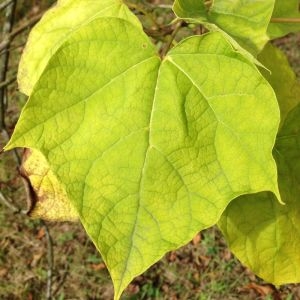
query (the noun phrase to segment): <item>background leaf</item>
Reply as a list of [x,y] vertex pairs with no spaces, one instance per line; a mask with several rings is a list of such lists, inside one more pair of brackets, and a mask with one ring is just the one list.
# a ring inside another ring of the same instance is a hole
[[[299,7],[300,5],[299,0],[276,0],[272,18],[298,18],[300,21],[300,14]],[[291,32],[295,32],[300,31],[300,23],[283,23],[285,22],[279,23],[273,23],[271,22],[268,27],[268,34],[272,39],[280,37],[285,35]]]
[[141,25],[137,18],[130,11],[125,4],[118,0],[103,0],[99,1],[91,0],[59,0],[56,6],[46,12],[40,22],[34,28],[30,34],[19,65],[18,74],[18,82],[20,91],[29,96],[35,84],[41,75],[49,60],[52,56],[74,30],[88,22],[96,18],[112,16],[124,19],[132,23],[141,28]]
[[43,73],[22,113],[11,142],[5,148],[24,147],[39,149],[47,159],[53,171],[65,188],[69,198],[76,208],[86,230],[100,251],[109,269],[115,285],[115,299],[119,299],[121,293],[131,280],[159,259],[168,251],[182,246],[194,237],[197,232],[216,223],[224,209],[232,199],[242,194],[270,190],[278,195],[276,168],[271,153],[279,121],[279,112],[273,90],[255,67],[233,49],[220,33],[215,33],[189,38],[171,50],[162,62],[148,38],[140,29],[128,22],[117,18],[100,18],[83,26],[71,35],[54,55]]
[[[273,64],[266,65],[272,69],[277,66],[282,73],[275,72],[274,77],[270,77],[270,81],[275,83],[275,77],[281,84],[275,84],[278,97],[284,116],[284,122],[278,134],[276,144],[273,152],[278,166],[280,192],[285,205],[279,205],[274,196],[269,193],[260,193],[256,195],[243,196],[231,202],[222,217],[219,225],[225,236],[231,249],[238,258],[253,271],[265,280],[277,285],[282,284],[299,282],[300,276],[299,244],[300,240],[299,228],[300,212],[299,198],[300,192],[299,185],[300,163],[300,105],[293,105],[300,102],[299,93],[293,93],[296,88],[299,92],[299,85],[295,87],[295,79],[282,53],[268,45],[262,58],[272,55]],[[291,92],[287,91],[290,86]],[[287,81],[293,78],[292,82]],[[269,63],[271,61],[263,60]]]
[[204,3],[204,1],[192,0],[177,0],[174,2],[173,9],[174,11],[179,18],[190,19],[194,19],[201,20],[205,22],[207,21],[207,9]]
[[263,69],[260,70],[264,76],[272,86],[276,94],[278,101],[280,109],[281,119],[281,125],[283,124],[289,111],[293,109],[300,101],[300,84],[293,70],[290,66],[286,56],[277,48],[270,43],[268,43],[258,57],[259,61],[269,70]]
[[260,52],[268,40],[268,37],[266,33],[273,9],[275,0],[269,0],[265,1],[257,0],[236,0],[230,1],[214,0],[211,5],[207,10],[203,8],[204,4],[203,0],[199,1],[187,0],[176,0],[173,9],[176,15],[180,18],[187,19],[191,21],[198,22],[205,26],[210,30],[215,30],[216,26],[219,30],[223,31],[236,41],[239,45],[255,55]]

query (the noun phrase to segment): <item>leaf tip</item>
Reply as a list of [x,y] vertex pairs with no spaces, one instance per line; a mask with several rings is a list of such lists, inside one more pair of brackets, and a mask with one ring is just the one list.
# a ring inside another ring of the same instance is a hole
[[10,140],[7,145],[6,145],[0,150],[0,154],[1,154],[8,151],[13,149],[15,147],[12,146]]
[[12,150],[17,147],[13,141],[11,140],[13,139],[10,139],[0,152],[0,153],[5,152]]
[[275,191],[273,191],[274,194],[278,201],[281,205],[285,205],[287,204],[283,201],[278,187],[277,187]]

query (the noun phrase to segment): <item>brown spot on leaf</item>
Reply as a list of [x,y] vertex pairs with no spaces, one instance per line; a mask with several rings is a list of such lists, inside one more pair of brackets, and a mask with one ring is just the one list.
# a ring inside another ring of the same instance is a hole
[[23,154],[21,167],[20,168],[20,174],[24,180],[25,187],[27,192],[27,213],[30,217],[37,218],[41,218],[46,220],[59,221],[77,221],[78,215],[67,195],[65,189],[49,166],[48,162],[41,152],[31,149],[25,149]]

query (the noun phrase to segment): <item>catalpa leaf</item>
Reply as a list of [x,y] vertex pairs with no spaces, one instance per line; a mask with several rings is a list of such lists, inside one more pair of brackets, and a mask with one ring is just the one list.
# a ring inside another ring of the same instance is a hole
[[272,17],[273,21],[269,24],[268,29],[268,34],[272,39],[277,38],[285,35],[291,32],[295,32],[300,31],[300,4],[299,0],[276,0],[274,9]]
[[271,193],[260,193],[256,195],[242,196],[231,202],[220,220],[219,225],[226,238],[233,253],[254,272],[265,280],[278,285],[289,283],[300,282],[300,268],[299,249],[300,235],[298,229],[300,225],[300,206],[299,202],[300,188],[299,184],[300,180],[300,121],[300,86],[284,55],[277,49],[268,44],[260,56],[261,61],[272,71],[272,75],[266,73],[276,92],[282,115],[282,123],[273,153],[278,166],[280,192],[285,205],[280,205]]
[[25,182],[28,192],[28,215],[33,218],[40,218],[53,221],[78,221],[78,214],[68,198],[66,193],[62,186],[52,171],[46,159],[39,151],[35,150],[25,149],[20,170],[21,174],[25,180]]
[[300,267],[299,250],[300,236],[299,232],[300,220],[300,206],[299,201],[300,189],[299,185],[300,181],[300,146],[300,105],[299,105],[291,111],[278,135],[276,145],[274,150],[274,154],[278,167],[280,192],[285,205],[278,204],[274,196],[268,193],[260,193],[256,195],[243,196],[231,202],[220,221],[219,225],[227,240],[234,254],[246,265],[254,272],[265,280],[278,285],[282,284],[299,282],[300,278]]
[[33,87],[41,75],[49,60],[56,51],[64,42],[73,31],[93,19],[103,17],[112,16],[124,19],[132,23],[141,28],[141,25],[135,15],[131,13],[127,6],[119,0],[58,0],[57,4],[45,14],[41,20],[30,33],[26,46],[21,59],[18,71],[18,79],[19,89],[26,95],[30,95]]
[[127,21],[115,18],[100,18],[83,26],[71,35],[53,56],[35,87],[31,96],[22,113],[10,143],[6,146],[6,150],[18,147],[38,149],[45,156],[52,170],[62,184],[79,215],[81,221],[106,262],[115,286],[115,299],[119,299],[122,292],[130,281],[162,257],[166,252],[179,247],[191,240],[197,232],[216,223],[225,208],[232,199],[240,195],[265,190],[273,191],[278,197],[276,166],[271,154],[279,122],[279,112],[274,92],[255,66],[234,50],[221,34],[214,33],[188,38],[174,48],[161,60],[149,39],[141,30]]
[[211,1],[197,0],[176,0],[173,7],[175,14],[180,18],[186,19],[186,20],[203,24],[208,29],[213,31],[218,30],[222,31],[233,40],[240,46],[255,55],[260,52],[268,40],[268,37],[266,33],[273,9],[275,0],[269,0],[265,1],[257,0],[234,0],[230,1],[218,0]]
[[299,102],[300,98],[300,84],[296,77],[295,73],[290,66],[286,56],[277,48],[268,43],[258,57],[260,61],[269,71],[262,69],[261,71],[264,76],[272,86],[276,94],[280,108],[281,118],[281,126],[284,122],[286,117],[290,110],[296,106]]

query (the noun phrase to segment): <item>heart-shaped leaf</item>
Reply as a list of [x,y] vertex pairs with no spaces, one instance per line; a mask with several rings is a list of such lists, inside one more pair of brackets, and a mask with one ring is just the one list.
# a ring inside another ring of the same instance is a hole
[[240,195],[265,190],[273,191],[278,197],[276,167],[271,154],[279,122],[278,106],[272,89],[253,64],[237,53],[220,33],[214,33],[188,38],[175,47],[161,60],[149,39],[139,28],[124,20],[113,18],[100,18],[81,27],[68,38],[50,60],[23,111],[13,136],[6,150],[16,147],[34,148],[42,152],[75,207],[86,230],[103,256],[114,282],[116,300],[132,279],[158,260],[168,251],[184,245],[199,231],[216,223],[225,208],[232,199]]
[[[300,105],[294,106],[295,102],[300,103],[300,96],[299,92],[295,94],[287,91],[288,86],[294,89],[286,79],[291,77],[292,70],[288,69],[287,61],[283,59],[283,54],[279,55],[277,50],[270,46],[264,49],[264,53],[261,58],[273,57],[273,65],[268,61],[271,70],[277,68],[285,62],[285,66],[279,67],[282,72],[279,82],[281,82],[282,91],[281,93],[277,84],[276,88],[279,102],[284,109],[284,122],[279,132],[273,153],[278,166],[280,192],[285,205],[279,205],[274,196],[269,193],[260,193],[256,195],[243,196],[231,202],[221,219],[219,225],[225,236],[231,249],[241,261],[262,278],[277,285],[289,283],[300,282],[300,266],[299,251],[300,235],[299,231],[300,223],[300,186],[300,146]],[[275,78],[279,79],[280,74],[276,72],[270,81],[275,83]],[[284,102],[294,94],[294,101],[289,100],[288,105]]]

